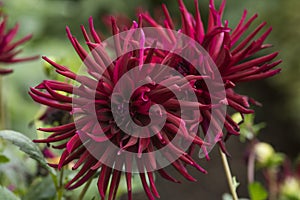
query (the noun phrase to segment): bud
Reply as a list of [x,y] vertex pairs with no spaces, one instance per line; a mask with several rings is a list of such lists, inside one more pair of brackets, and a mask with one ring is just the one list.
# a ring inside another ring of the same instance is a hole
[[257,144],[256,144],[254,148],[255,154],[256,154],[256,158],[258,163],[264,165],[268,163],[268,162],[272,157],[275,153],[275,152],[273,148],[270,144],[261,142]]
[[259,167],[276,167],[282,164],[284,160],[284,155],[280,153],[276,153],[274,149],[270,144],[261,142],[259,143],[258,143],[254,146],[254,150],[256,157],[257,163]]
[[288,177],[284,182],[280,188],[281,198],[284,199],[300,199],[300,192],[299,194],[300,189],[300,185],[299,180],[293,177]]

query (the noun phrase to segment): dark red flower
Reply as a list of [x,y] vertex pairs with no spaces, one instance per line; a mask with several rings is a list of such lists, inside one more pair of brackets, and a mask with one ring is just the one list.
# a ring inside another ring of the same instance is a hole
[[51,159],[56,157],[56,155],[47,147],[45,147],[42,151],[43,154],[46,159],[50,159],[49,158]]
[[[196,11],[195,14],[189,13],[182,0],[179,0],[179,7],[181,14],[181,26],[180,31],[200,43],[207,51],[216,64],[222,77],[226,91],[227,101],[228,105],[241,114],[247,114],[255,112],[250,108],[250,104],[260,104],[250,97],[239,94],[234,91],[235,86],[242,82],[249,82],[267,78],[273,76],[281,71],[281,69],[272,69],[282,62],[280,60],[272,61],[278,54],[278,52],[271,53],[266,55],[257,55],[256,53],[264,49],[271,47],[272,45],[264,43],[273,28],[269,28],[259,36],[258,35],[266,25],[266,21],[262,23],[251,32],[246,34],[254,20],[258,17],[257,13],[247,20],[247,10],[245,10],[237,26],[231,29],[227,20],[223,20],[222,18],[226,2],[226,0],[223,0],[219,9],[215,8],[214,0],[210,0],[210,6],[208,24],[205,30],[201,18],[197,0],[194,1]],[[165,5],[162,6],[165,17],[164,25],[159,24],[147,13],[142,13],[141,16],[150,26],[157,27],[164,27],[170,29],[174,29],[174,23]],[[226,119],[224,125],[228,133],[227,137],[220,136],[225,140],[230,134],[239,135],[239,126],[231,119],[230,115],[226,115]],[[206,117],[201,125],[205,133],[207,127],[206,120],[210,120],[210,117],[205,114],[206,111],[201,113]],[[192,71],[185,66],[185,72],[190,75]],[[220,141],[221,148],[225,151],[224,144]]]
[[[210,64],[203,61],[203,56],[192,51],[193,60],[187,60],[170,51],[162,50],[156,47],[156,41],[144,48],[145,39],[141,33],[140,41],[129,45],[141,47],[137,50],[133,50],[122,54],[122,47],[127,49],[128,38],[132,37],[130,30],[134,31],[143,27],[143,22],[147,22],[151,27],[162,27],[146,13],[140,13],[138,22],[134,22],[125,36],[119,36],[119,29],[113,17],[111,21],[116,58],[112,61],[104,47],[112,44],[103,43],[94,28],[92,18],[89,21],[90,35],[82,25],[81,28],[91,54],[85,50],[67,27],[67,35],[77,53],[86,66],[86,74],[75,73],[68,68],[52,61],[46,57],[42,58],[56,68],[57,73],[68,78],[70,83],[51,80],[46,80],[29,91],[31,97],[37,102],[64,111],[70,112],[74,117],[75,121],[52,128],[40,128],[41,131],[52,133],[48,138],[34,141],[45,143],[59,143],[52,148],[64,149],[58,165],[51,165],[60,169],[71,162],[76,161],[73,170],[81,168],[75,177],[66,186],[69,190],[80,186],[99,172],[98,187],[101,198],[104,199],[110,182],[108,199],[115,199],[122,172],[124,170],[128,189],[128,199],[132,199],[131,180],[134,162],[149,200],[159,196],[154,183],[153,171],[157,171],[161,176],[171,181],[179,182],[168,174],[151,153],[163,149],[161,157],[166,160],[188,180],[196,180],[187,172],[186,165],[190,165],[202,172],[207,173],[191,157],[194,147],[198,146],[204,151],[204,155],[208,158],[208,154],[205,150],[207,144],[199,137],[202,132],[206,135],[212,123],[214,134],[210,141],[218,142],[225,152],[222,125],[217,122],[225,120],[225,127],[229,134],[239,134],[239,127],[227,114],[224,118],[219,107],[227,104],[243,114],[252,113],[249,107],[249,103],[256,103],[252,99],[235,93],[233,89],[237,83],[265,78],[276,74],[280,70],[272,70],[279,62],[270,63],[277,53],[257,58],[250,57],[260,50],[270,46],[263,43],[270,30],[256,40],[252,39],[265,24],[261,25],[243,41],[237,42],[248,28],[255,16],[245,23],[246,11],[239,25],[232,31],[228,27],[228,21],[223,23],[222,18],[225,2],[221,5],[220,10],[216,10],[213,0],[210,4],[210,10],[208,28],[204,31],[198,8],[198,2],[195,0],[196,12],[194,16],[187,11],[182,1],[179,2],[182,19],[182,26],[180,31],[201,44],[208,52],[216,64],[223,82],[214,82],[217,73]],[[156,35],[167,38],[170,44],[176,44],[175,32],[157,29]],[[135,124],[145,128],[152,122],[158,126],[164,117],[165,121],[162,129],[154,128],[142,132],[136,131]],[[165,6],[162,7],[166,17],[164,27],[168,29],[174,29],[174,24]],[[163,72],[163,82],[167,85],[161,85],[152,78],[152,73],[156,73],[158,78]],[[218,97],[218,89],[225,88],[227,98]],[[185,45],[179,50],[187,54],[190,45]],[[214,85],[217,92],[212,94],[207,83]],[[167,69],[155,68],[156,64],[171,66]],[[190,86],[196,98],[188,99]],[[193,63],[196,59],[196,65],[202,66],[199,72]],[[174,91],[178,92],[183,99],[178,99]],[[142,80],[149,80],[145,84],[138,85]],[[146,64],[151,65],[150,69],[141,66]],[[202,131],[198,130],[198,125],[202,126]],[[187,149],[181,146],[187,143]],[[129,73],[133,70],[132,74],[128,76],[124,76]],[[173,71],[178,72],[181,76],[177,75]],[[78,84],[71,84],[72,80]],[[213,115],[213,108],[217,109]],[[160,107],[155,104],[163,106],[164,110]],[[128,91],[134,91],[131,95]],[[138,68],[139,72],[133,71]],[[214,99],[218,99],[216,104]]]
[[[175,182],[179,182],[167,174],[153,155],[142,156],[146,153],[151,153],[166,147],[162,154],[165,159],[169,162],[187,179],[191,181],[196,181],[186,170],[185,165],[190,165],[202,172],[206,173],[180,145],[173,145],[177,132],[180,140],[200,146],[204,145],[201,138],[191,133],[192,129],[186,129],[190,127],[197,128],[201,118],[192,112],[195,108],[210,109],[210,105],[203,105],[196,100],[196,102],[182,101],[186,108],[185,113],[180,113],[179,104],[174,94],[169,89],[158,84],[151,83],[143,85],[134,91],[130,99],[130,116],[137,125],[147,125],[150,121],[149,114],[151,105],[162,104],[166,110],[166,123],[161,131],[153,135],[149,132],[156,132],[156,130],[149,130],[141,139],[136,133],[130,134],[117,126],[125,122],[127,130],[134,130],[131,125],[127,126],[127,119],[122,117],[126,109],[124,102],[129,88],[145,77],[129,77],[119,90],[114,92],[117,96],[112,98],[114,88],[124,74],[138,65],[142,58],[143,64],[159,64],[165,61],[158,54],[154,48],[145,48],[142,55],[136,51],[131,51],[119,57],[111,63],[106,71],[100,76],[102,72],[101,68],[103,63],[110,63],[107,53],[100,48],[102,43],[94,29],[92,18],[90,18],[90,29],[93,42],[82,25],[82,30],[93,56],[89,56],[67,27],[67,34],[76,51],[87,66],[87,71],[92,77],[85,76],[77,74],[45,57],[42,57],[57,69],[58,73],[72,80],[79,82],[80,86],[75,86],[66,82],[62,82],[51,80],[46,80],[36,87],[31,89],[30,94],[35,101],[60,110],[70,112],[78,118],[74,122],[51,128],[40,128],[41,131],[54,132],[46,139],[34,141],[36,142],[51,143],[60,142],[53,148],[64,149],[59,164],[51,166],[61,168],[76,159],[77,161],[73,169],[82,168],[74,178],[66,186],[69,190],[79,187],[100,170],[98,185],[100,195],[104,200],[110,177],[112,177],[108,197],[114,200],[120,179],[122,166],[126,167],[126,178],[128,186],[128,198],[131,199],[131,178],[134,167],[132,163],[135,159],[142,183],[150,200],[159,196],[154,184],[153,170],[156,169],[165,178]],[[181,78],[174,75],[170,72],[164,81],[177,89],[183,95],[188,92],[185,77]],[[150,117],[159,124],[163,114],[161,108],[155,107],[154,116]],[[113,18],[112,23],[114,34],[118,34],[118,29]],[[202,76],[190,76],[189,80],[200,80]],[[170,53],[170,57],[175,59],[170,64],[176,65],[176,56]],[[129,155],[121,156],[126,152],[135,152],[135,156]],[[138,73],[151,75],[150,71],[144,73],[142,68]],[[118,118],[114,119],[113,112],[118,112]],[[182,116],[189,120],[184,124]],[[98,157],[93,154],[93,150],[98,153]],[[92,115],[94,107],[96,115]],[[116,152],[114,146],[118,147]],[[135,24],[132,29],[136,29]],[[147,182],[148,178],[150,187]]]
[[[1,11],[0,13],[0,63],[5,63],[5,64],[21,62],[26,61],[33,60],[38,58],[38,56],[29,57],[23,58],[16,58],[16,56],[23,50],[16,50],[16,48],[27,41],[31,39],[32,35],[28,35],[21,39],[15,42],[13,42],[13,40],[17,33],[20,25],[16,24],[12,29],[8,30],[6,29],[7,19],[9,17],[5,16]],[[0,74],[7,74],[12,72],[14,70],[0,68]]]

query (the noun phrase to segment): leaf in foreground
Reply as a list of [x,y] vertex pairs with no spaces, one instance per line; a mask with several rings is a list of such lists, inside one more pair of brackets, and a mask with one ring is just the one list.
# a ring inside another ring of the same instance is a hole
[[262,184],[258,182],[255,182],[251,183],[248,187],[248,188],[251,200],[266,200],[268,196],[268,194],[266,190],[262,185]]
[[43,155],[37,145],[30,140],[32,139],[30,139],[23,134],[15,131],[9,130],[2,130],[4,131],[0,131],[0,138],[2,138],[11,142],[15,145],[19,147],[21,151],[22,151],[27,154],[32,158],[39,162],[42,166],[46,168],[50,173],[55,174],[55,171],[50,167],[48,165]]
[[0,198],[0,200],[20,200],[20,198],[19,198],[12,193],[11,191],[4,187],[0,186],[0,195],[1,193]]

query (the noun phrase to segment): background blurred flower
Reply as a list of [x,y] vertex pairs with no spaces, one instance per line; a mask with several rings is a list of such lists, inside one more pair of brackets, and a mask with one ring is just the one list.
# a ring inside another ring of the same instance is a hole
[[38,120],[43,122],[46,125],[56,126],[66,124],[72,121],[72,117],[69,112],[58,109],[51,107],[47,107],[47,108],[38,119]]
[[[28,35],[21,39],[15,42],[12,41],[15,37],[17,33],[19,28],[19,24],[17,24],[12,28],[8,30],[6,26],[8,17],[0,10],[0,63],[5,64],[21,62],[26,61],[33,60],[38,58],[38,56],[35,56],[23,58],[16,58],[16,56],[23,50],[16,50],[17,47],[21,45],[27,41],[31,39],[32,35]],[[7,74],[12,72],[12,70],[10,69],[6,69],[0,68],[0,74]]]

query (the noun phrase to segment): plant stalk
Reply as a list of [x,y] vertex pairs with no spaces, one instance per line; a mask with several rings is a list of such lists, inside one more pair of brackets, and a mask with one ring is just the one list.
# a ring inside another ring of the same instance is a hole
[[253,149],[252,147],[252,149],[249,156],[248,160],[247,169],[248,183],[250,184],[254,182],[254,178],[255,162],[255,153]]
[[1,76],[0,77],[0,130],[4,130],[6,127],[5,113],[5,109],[3,97],[3,80]]
[[63,189],[64,191],[63,184],[64,170],[64,166],[61,170],[60,175],[58,189],[57,193],[58,193],[57,199],[60,200],[62,200],[63,194]]
[[276,173],[274,168],[270,168],[272,169],[267,169],[268,180],[269,184],[268,183],[269,187],[269,199],[272,200],[276,200],[277,198],[277,192],[276,177]]
[[93,177],[91,177],[87,183],[85,185],[79,196],[78,200],[83,200],[86,193],[93,179]]
[[220,148],[219,150],[221,157],[224,169],[228,183],[231,194],[233,198],[233,200],[238,200],[238,197],[235,186],[234,185],[233,179],[231,173],[228,161],[226,156],[222,151]]

